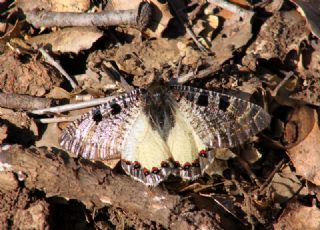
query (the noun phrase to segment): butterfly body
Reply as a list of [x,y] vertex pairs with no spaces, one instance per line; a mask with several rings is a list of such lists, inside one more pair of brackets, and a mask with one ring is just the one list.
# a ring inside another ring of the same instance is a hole
[[184,86],[171,86],[155,83],[147,89],[138,89],[118,97],[112,101],[97,107],[74,122],[64,130],[60,139],[60,143],[66,150],[89,159],[99,160],[121,157],[121,164],[124,170],[135,179],[143,182],[148,185],[156,185],[167,178],[171,174],[187,179],[194,179],[201,175],[207,166],[214,158],[210,150],[216,148],[237,146],[256,134],[267,126],[271,117],[259,106],[232,96],[211,91]]

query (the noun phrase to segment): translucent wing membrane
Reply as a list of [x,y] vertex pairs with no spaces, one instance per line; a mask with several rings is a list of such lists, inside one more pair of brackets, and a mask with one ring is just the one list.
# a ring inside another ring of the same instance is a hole
[[141,104],[143,103],[143,96],[144,92],[139,89],[126,94],[121,95],[108,103],[99,106],[84,115],[79,119],[75,121],[63,131],[60,140],[61,146],[72,153],[88,159],[112,159],[120,156],[122,144],[127,132],[131,129],[132,125],[136,119],[141,108]]
[[[60,140],[61,146],[74,154],[90,159],[109,159],[121,156],[123,169],[135,179],[143,182],[148,185],[155,186],[172,174],[188,179],[196,179],[214,159],[214,155],[210,150],[217,148],[228,148],[241,144],[265,128],[270,123],[270,116],[259,106],[235,97],[220,93],[184,86],[172,86],[163,90],[151,91],[139,89],[118,97],[110,102],[97,107],[82,116],[63,131]],[[166,123],[173,127],[161,126],[153,121],[161,121],[162,117],[171,120]],[[155,112],[151,113],[145,108],[157,108]],[[148,107],[145,103],[155,103]],[[164,97],[169,100],[158,100]],[[159,101],[152,102],[153,98]]]
[[216,92],[184,86],[173,86],[172,89],[177,101],[178,109],[185,115],[196,132],[208,148],[230,148],[241,144],[267,127],[270,122],[270,115],[258,105],[249,102],[233,96]]

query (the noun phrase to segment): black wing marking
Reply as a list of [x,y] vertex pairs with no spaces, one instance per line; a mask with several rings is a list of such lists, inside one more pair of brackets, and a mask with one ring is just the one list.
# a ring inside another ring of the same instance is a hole
[[264,129],[269,125],[271,117],[264,109],[257,105],[233,96],[212,91],[195,88],[187,86],[176,86],[172,86],[172,87],[179,109],[187,115],[193,128],[195,129],[201,139],[204,140],[208,148],[227,148],[234,147],[241,144]]
[[78,156],[81,156],[88,159],[102,159],[100,160],[116,158],[120,156],[122,144],[125,134],[135,120],[139,110],[141,109],[141,104],[143,101],[145,91],[141,89],[137,89],[116,98],[107,103],[101,105],[86,113],[80,118],[75,121],[65,129],[64,129],[60,138],[60,145],[65,149]]

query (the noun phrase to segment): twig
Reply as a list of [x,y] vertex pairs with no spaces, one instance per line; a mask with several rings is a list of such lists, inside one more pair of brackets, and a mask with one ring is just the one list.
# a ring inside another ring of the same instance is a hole
[[142,30],[146,28],[151,18],[152,11],[149,3],[141,2],[138,8],[130,10],[126,10],[110,11],[95,13],[87,13],[65,12],[59,12],[37,11],[25,12],[27,19],[27,21],[37,28],[44,27],[52,27],[56,26],[60,27],[75,26],[105,26],[128,25],[138,26],[137,27]]
[[48,63],[56,68],[69,82],[72,88],[74,89],[78,87],[77,84],[66,71],[62,68],[60,64],[56,61],[45,51],[43,47],[42,47],[37,50],[39,50],[46,61]]
[[272,180],[276,172],[281,168],[285,161],[285,159],[282,159],[276,166],[266,180],[260,187],[258,190],[258,194],[261,195]]
[[213,72],[217,71],[217,68],[213,66],[211,66],[206,69],[199,71],[198,72],[196,75],[194,71],[192,71],[186,74],[178,76],[174,81],[173,83],[177,84],[175,83],[181,84],[185,83],[194,79],[198,79],[203,78],[209,75],[215,73]]
[[216,5],[227,10],[240,16],[241,17],[246,17],[246,16],[254,14],[254,12],[249,10],[247,10],[238,6],[228,2],[225,0],[207,0],[208,2]]
[[172,1],[168,1],[168,2],[172,8],[181,24],[185,27],[186,30],[189,35],[193,40],[199,49],[203,52],[208,52],[208,50],[199,42],[191,28],[188,24],[188,23],[183,20],[178,11],[175,5],[174,0],[170,0]]
[[40,109],[29,111],[29,112],[33,114],[42,115],[48,113],[59,113],[68,111],[81,109],[96,106],[105,103],[106,103],[115,98],[117,96],[108,96],[110,97],[100,98],[84,102],[77,103],[64,105],[60,106],[52,107],[50,108]]
[[271,96],[276,97],[279,91],[288,81],[294,74],[293,72],[286,72],[288,73],[283,73],[285,74],[285,78],[281,80],[281,82],[276,86],[274,90],[272,90],[271,95]]
[[35,119],[36,122],[46,124],[53,123],[64,122],[68,122],[73,121],[80,117],[80,115],[76,116],[62,117],[45,118]]
[[0,93],[0,107],[8,108],[13,109],[30,110],[46,108],[51,106],[53,101],[52,99],[36,97],[31,96],[27,95],[13,94],[15,93],[8,94],[4,93]]
[[241,157],[237,157],[238,160],[241,165],[245,170],[250,177],[252,181],[253,181],[257,184],[255,185],[261,186],[261,183],[251,169],[247,161],[243,160]]
[[120,81],[120,82],[122,86],[125,90],[127,92],[129,92],[134,89],[133,88],[131,85],[129,85],[122,75],[110,64],[110,62],[103,61],[103,67],[105,67],[104,70],[108,72],[111,75],[117,80]]

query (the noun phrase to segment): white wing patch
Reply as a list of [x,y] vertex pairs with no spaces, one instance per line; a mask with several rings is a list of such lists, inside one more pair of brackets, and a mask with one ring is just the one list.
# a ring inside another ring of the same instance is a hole
[[122,159],[133,162],[136,161],[140,163],[142,167],[150,170],[154,167],[161,167],[161,162],[170,159],[171,155],[168,147],[159,134],[156,129],[155,131],[150,124],[149,119],[141,110],[140,113],[133,125],[131,129],[127,134],[127,136],[123,145]]
[[173,128],[172,128],[170,132],[167,140],[167,144],[169,148],[174,160],[179,162],[183,164],[187,162],[192,164],[198,157],[199,152],[207,148],[205,144],[201,140],[193,128],[185,115],[181,111],[177,110],[175,114],[175,124]]

